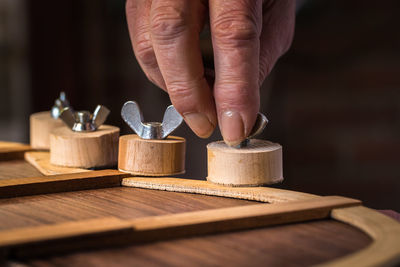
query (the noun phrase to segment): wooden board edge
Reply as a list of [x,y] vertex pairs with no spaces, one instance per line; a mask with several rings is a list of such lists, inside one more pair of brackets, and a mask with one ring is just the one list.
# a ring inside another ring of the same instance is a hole
[[318,266],[331,267],[360,266],[397,266],[400,262],[400,223],[397,221],[375,210],[362,206],[355,207],[352,207],[333,209],[331,213],[331,218],[348,224],[364,232],[372,238],[373,240],[371,244],[365,248],[359,251],[338,259]]
[[[320,198],[319,196],[286,190],[270,188],[232,188],[210,184],[209,186],[206,181],[195,181],[196,183],[200,182],[200,186],[193,187],[186,185],[194,181],[176,178],[148,178],[134,177],[124,178],[130,175],[113,170],[104,170],[82,173],[65,175],[65,180],[77,182],[71,187],[62,187],[57,190],[44,190],[48,187],[46,182],[60,182],[55,176],[48,176],[44,178],[50,178],[55,177],[55,181],[40,181],[45,177],[11,179],[0,181],[0,197],[11,197],[27,195],[60,192],[116,186],[120,186],[121,180],[124,186],[129,186],[179,192],[195,193],[260,201],[262,202],[279,203],[309,199]],[[356,207],[335,209],[331,212],[331,218],[343,222],[347,223],[365,232],[372,237],[373,241],[371,245],[360,251],[339,259],[322,265],[323,266],[348,266],[352,263],[357,263],[358,266],[390,266],[400,263],[400,223],[388,217],[373,210],[360,206]],[[91,179],[94,172],[103,172],[106,171],[117,172],[113,174],[118,175],[118,184],[104,184],[100,186],[92,187],[82,186],[79,182],[79,180],[89,175]],[[20,194],[13,187],[8,194],[3,194],[5,188],[11,184],[5,185],[5,181],[12,184],[14,181],[16,187],[26,187],[26,185],[37,185],[42,190],[36,191],[35,190]],[[175,187],[170,184],[176,182],[181,182]],[[368,261],[363,260],[365,257]]]
[[1,239],[0,242],[0,251],[3,258],[7,259],[24,258],[43,255],[50,255],[54,253],[64,253],[74,251],[81,249],[94,248],[101,248],[113,245],[124,244],[124,236],[131,234],[132,230],[130,223],[119,219],[115,217],[102,217],[91,219],[66,222],[57,224],[11,229],[0,232]]
[[77,248],[88,248],[122,244],[131,244],[165,240],[231,231],[242,230],[286,223],[292,223],[325,218],[329,217],[331,210],[335,208],[360,205],[360,201],[342,197],[330,196],[296,202],[275,204],[262,204],[197,211],[124,220],[113,217],[109,218],[102,218],[49,225],[9,229],[0,232],[0,251],[7,257],[26,257],[73,250]]
[[[355,207],[336,209],[332,211],[331,218],[349,224],[354,227],[363,231],[373,239],[372,243],[366,248],[334,261],[320,265],[323,266],[335,267],[354,266],[393,266],[400,263],[400,223],[376,211],[362,206]],[[122,180],[122,185],[140,188],[178,192],[203,194],[208,195],[226,197],[272,203],[279,203],[319,197],[319,196],[294,191],[270,188],[266,187],[229,187],[221,186],[202,181],[187,180],[176,178],[129,177]],[[367,222],[370,220],[374,222]]]
[[248,200],[272,203],[280,203],[292,201],[298,201],[318,198],[319,196],[311,194],[287,190],[268,187],[230,187],[214,184],[210,182],[202,180],[195,180],[179,178],[173,178],[167,177],[163,178],[157,177],[127,177],[122,180],[122,186],[159,190],[175,192],[200,194]]
[[41,173],[46,176],[50,175],[54,175],[74,173],[87,172],[91,170],[80,168],[74,168],[58,166],[52,165],[50,162],[50,152],[46,151],[27,151],[29,152],[25,152],[24,159],[34,167]]
[[116,170],[100,170],[96,171],[57,175],[35,177],[4,179],[0,181],[0,198],[8,198],[33,195],[63,192],[113,187],[121,186],[122,177],[123,178],[129,175]]
[[32,150],[31,146],[26,144],[21,143],[11,142],[0,141],[0,161],[4,161],[15,160],[24,159],[24,153]]

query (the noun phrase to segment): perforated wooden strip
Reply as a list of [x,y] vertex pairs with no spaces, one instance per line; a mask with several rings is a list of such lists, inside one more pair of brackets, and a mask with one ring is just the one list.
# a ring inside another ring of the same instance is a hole
[[266,187],[229,187],[213,184],[207,181],[175,178],[162,178],[140,177],[129,177],[122,180],[122,185],[124,186],[160,190],[176,192],[192,193],[217,196],[234,198],[264,202],[273,203],[279,203],[283,202],[305,200],[320,197],[315,195],[305,193]]
[[200,211],[149,217],[130,220],[124,220],[113,218],[103,218],[44,226],[30,227],[10,230],[0,231],[0,249],[4,254],[25,256],[35,254],[40,254],[57,251],[57,249],[68,250],[74,248],[80,248],[84,245],[88,247],[126,243],[146,242],[222,232],[260,227],[279,224],[304,221],[329,217],[331,209],[336,208],[360,205],[360,201],[347,198],[333,196],[290,203],[273,204],[261,204]]
[[122,178],[127,176],[127,174],[114,170],[100,170],[98,171],[94,171],[79,173],[47,176],[23,178],[5,179],[0,181],[0,198],[6,198],[30,195],[42,194],[80,190],[102,188],[117,186],[120,186]]

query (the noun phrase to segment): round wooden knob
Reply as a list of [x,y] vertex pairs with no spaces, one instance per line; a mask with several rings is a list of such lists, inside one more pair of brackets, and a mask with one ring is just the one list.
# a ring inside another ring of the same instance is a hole
[[222,141],[213,142],[207,145],[208,155],[208,175],[207,180],[214,183],[232,186],[257,186],[276,183],[283,181],[282,168],[282,147],[278,144],[263,140],[252,139],[247,147],[239,148],[234,148],[227,145]]
[[33,149],[39,149],[48,150],[50,147],[50,132],[54,129],[65,125],[60,119],[55,119],[51,117],[50,111],[45,111],[43,112],[35,113],[30,116],[30,144]]
[[50,135],[50,163],[58,166],[75,167],[83,168],[106,167],[114,166],[117,164],[118,146],[119,129],[120,128],[108,125],[101,125],[96,131],[90,132],[75,132],[65,126],[53,130]]
[[133,133],[132,135],[125,135],[120,137],[119,146],[118,167],[120,171],[131,173],[135,175],[152,176],[165,176],[181,174],[185,172],[185,153],[186,143],[184,138],[174,136],[170,136],[165,139],[160,140],[148,139],[142,139]]

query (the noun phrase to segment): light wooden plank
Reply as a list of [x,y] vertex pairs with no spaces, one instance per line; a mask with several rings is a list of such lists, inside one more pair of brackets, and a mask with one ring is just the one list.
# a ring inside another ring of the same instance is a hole
[[23,159],[24,157],[24,153],[31,150],[30,146],[25,144],[13,142],[8,142],[0,141],[0,161],[10,160]]
[[306,221],[310,220],[328,218],[332,209],[336,208],[352,206],[362,204],[359,200],[335,196],[328,196],[303,201],[275,204],[259,204],[227,208],[184,213],[169,215],[151,217],[132,220],[132,225],[135,230],[136,234],[134,238],[139,241],[160,240],[164,239],[206,234],[244,229],[289,223]]
[[18,228],[0,232],[0,247],[12,247],[24,244],[39,242],[43,242],[49,240],[62,239],[77,236],[84,236],[104,232],[119,230],[126,228],[131,228],[130,224],[115,217],[105,217],[79,221],[74,221],[51,225],[44,225],[32,227]]
[[91,170],[80,168],[74,168],[58,166],[51,164],[50,163],[50,153],[46,151],[33,151],[29,152],[25,152],[25,160],[28,162],[43,174],[46,175],[50,175],[67,174],[74,173],[87,172]]
[[278,203],[311,199],[317,197],[316,195],[293,191],[266,187],[228,187],[211,183],[207,181],[176,178],[129,177],[122,180],[122,186],[150,189],[177,192],[202,194],[209,195],[234,198],[272,203]]
[[[268,204],[259,204],[242,207],[235,207],[149,217],[123,221],[118,219],[108,222],[106,218],[104,223],[99,223],[98,227],[96,222],[92,220],[43,226],[23,228],[3,231],[0,232],[0,249],[12,255],[25,255],[46,253],[49,249],[53,252],[59,247],[68,250],[77,247],[82,248],[82,244],[76,243],[84,237],[86,247],[108,245],[114,242],[120,244],[156,241],[204,234],[208,234],[288,223],[298,222],[329,217],[331,209],[359,205],[360,201],[348,198],[332,196],[333,197],[322,197],[310,200],[272,205]],[[96,242],[92,242],[88,239],[95,234]],[[98,238],[106,236],[104,240]],[[44,249],[39,247],[44,244]]]
[[127,174],[114,170],[101,170],[97,171],[94,171],[79,173],[48,176],[8,179],[0,180],[0,198],[6,198],[23,196],[41,194],[72,191],[120,186],[122,178],[127,176]]
[[400,223],[389,217],[376,211],[365,207],[359,206],[357,207],[351,207],[332,210],[331,217],[335,219],[349,224],[365,232],[373,238],[374,240],[370,246],[360,251],[326,264],[320,265],[327,267],[363,266],[395,266],[400,263]]
[[52,225],[46,225],[34,227],[18,228],[0,232],[0,250],[3,257],[23,258],[36,255],[45,255],[57,252],[64,252],[88,248],[106,247],[110,244],[115,245],[125,243],[124,235],[132,232],[132,228],[129,223],[114,217],[103,217],[94,219],[79,221],[75,221]]

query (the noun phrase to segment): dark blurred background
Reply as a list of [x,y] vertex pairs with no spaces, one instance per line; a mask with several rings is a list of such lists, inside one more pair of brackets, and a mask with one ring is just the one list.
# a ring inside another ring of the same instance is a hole
[[[366,205],[375,208],[400,210],[400,1],[396,0],[344,0],[328,1],[308,0],[298,9],[295,38],[291,50],[280,60],[262,88],[261,110],[271,121],[261,138],[281,143],[284,149],[284,171],[285,181],[279,187],[324,195],[342,195],[362,199]],[[121,105],[128,100],[135,100],[139,102],[147,121],[160,121],[169,102],[168,96],[147,80],[136,62],[131,47],[125,19],[124,0],[60,0],[56,1],[0,0],[0,140],[7,140],[29,142],[29,114],[50,109],[61,90],[65,91],[75,109],[93,110],[97,104],[104,104],[112,110],[107,123],[121,127],[122,134],[131,133],[120,117]],[[187,137],[187,172],[184,177],[203,179],[207,173],[205,144],[221,138],[218,129],[209,140],[200,140],[184,125],[175,134]]]

